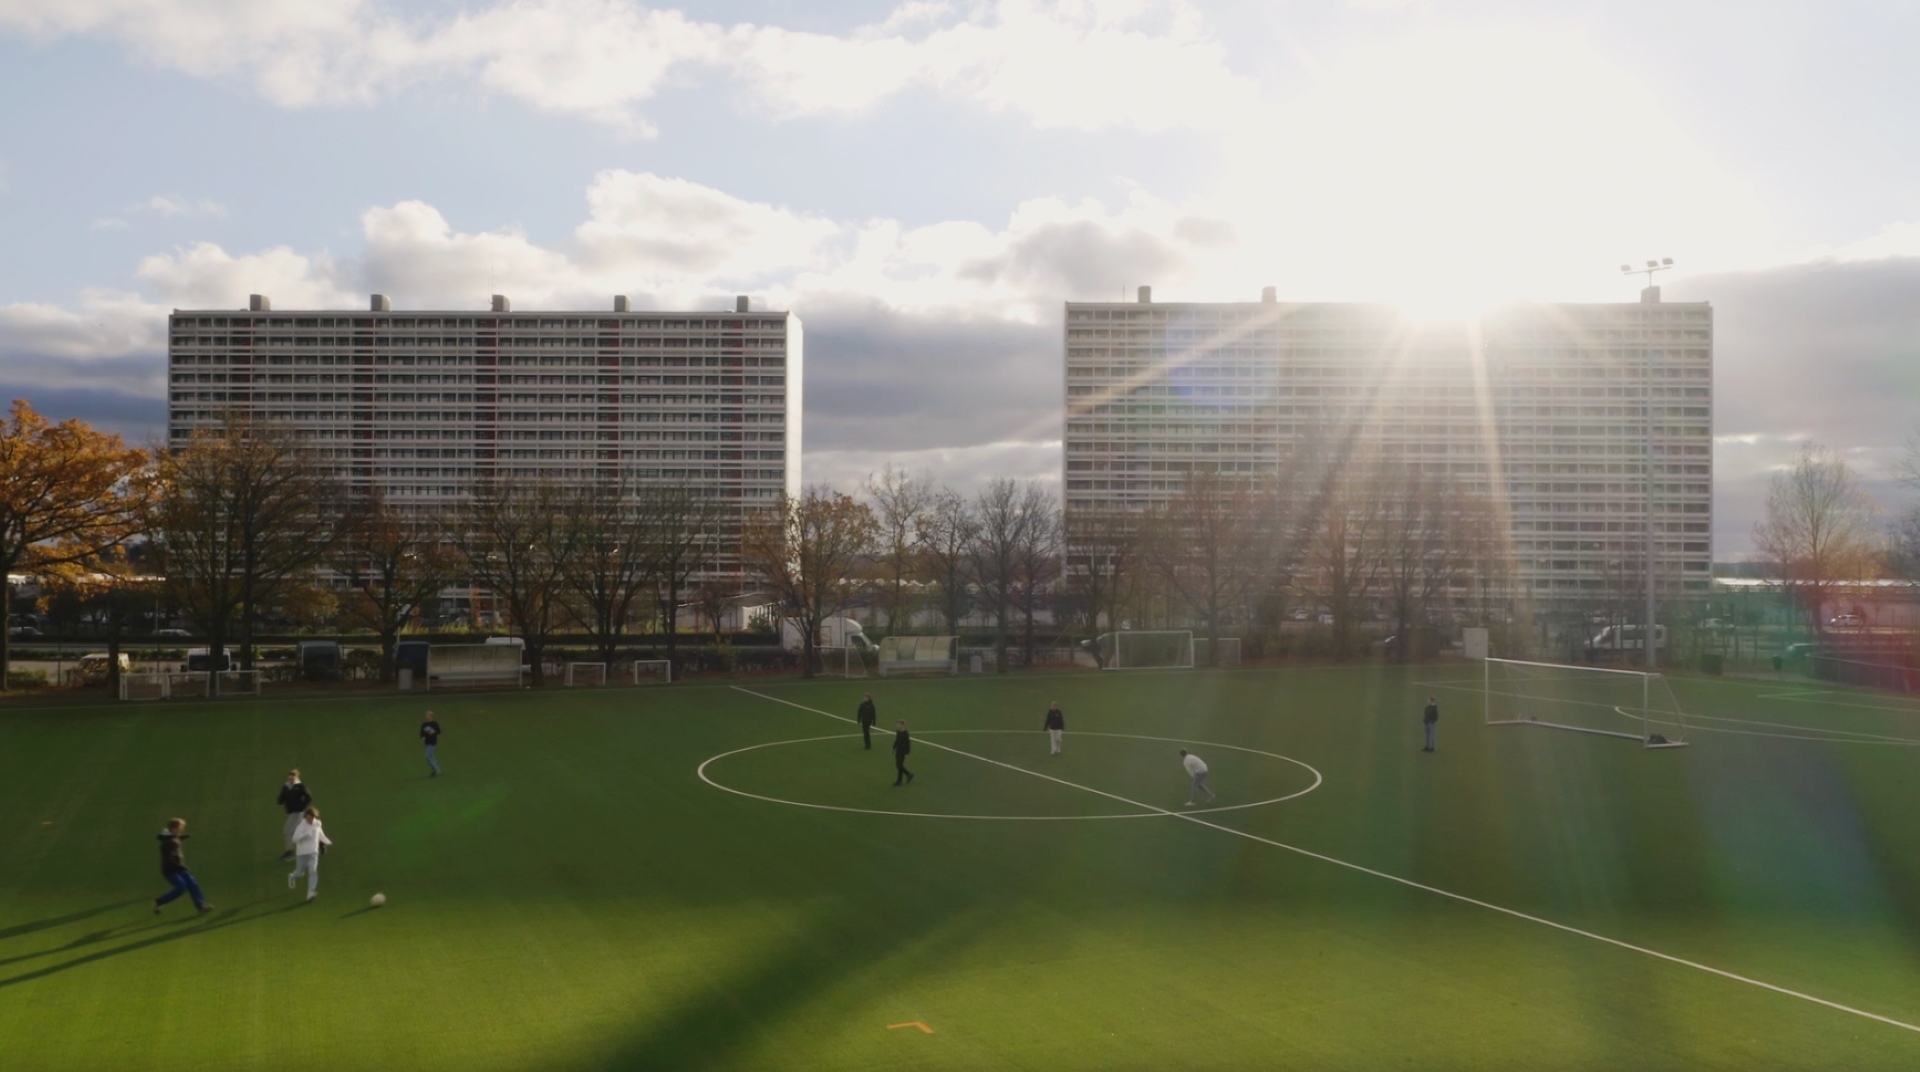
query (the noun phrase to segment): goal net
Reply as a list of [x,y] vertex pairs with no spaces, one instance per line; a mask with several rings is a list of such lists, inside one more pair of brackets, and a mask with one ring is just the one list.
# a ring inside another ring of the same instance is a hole
[[215,674],[215,694],[221,696],[256,695],[261,694],[262,670],[224,670]]
[[1208,638],[1197,637],[1193,640],[1195,665],[1204,666],[1236,666],[1241,664],[1241,638],[1223,637],[1218,640],[1218,660],[1210,658],[1212,643]]
[[859,678],[867,676],[867,669],[862,649],[850,646],[835,646],[831,647],[817,647],[814,652],[814,671],[817,676]]
[[119,698],[124,701],[167,699],[172,695],[171,685],[172,679],[188,676],[203,677],[205,675],[187,675],[168,672],[146,672],[136,673],[122,672],[119,681]]
[[1156,668],[1192,668],[1195,664],[1194,640],[1191,630],[1171,630],[1167,631],[1132,631],[1107,634],[1100,639],[1108,654],[1105,667],[1110,670]]
[[568,687],[583,686],[598,686],[605,685],[607,681],[607,664],[603,662],[580,662],[570,661],[565,664],[564,677],[564,685]]
[[1634,740],[1649,748],[1681,747],[1687,744],[1685,717],[1665,677],[1657,673],[1489,658],[1483,661],[1485,720],[1488,725],[1531,725]]
[[884,677],[920,673],[953,675],[958,673],[958,638],[954,636],[889,636],[882,639],[879,650],[877,668],[879,676]]
[[668,660],[635,660],[632,665],[633,680],[636,685],[672,682],[672,663]]

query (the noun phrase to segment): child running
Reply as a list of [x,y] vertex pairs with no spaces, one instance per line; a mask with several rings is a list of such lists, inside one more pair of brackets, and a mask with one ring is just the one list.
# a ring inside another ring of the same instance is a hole
[[213,910],[184,861],[184,842],[188,836],[185,832],[187,824],[183,818],[173,818],[167,822],[165,829],[158,835],[162,874],[173,888],[153,901],[153,914],[160,914],[164,905],[184,894],[189,895],[202,915]]
[[302,814],[302,818],[293,835],[296,865],[287,880],[290,889],[295,887],[297,879],[304,873],[309,881],[305,900],[312,901],[317,897],[318,873],[320,856],[331,843],[323,829],[318,808],[308,806]]

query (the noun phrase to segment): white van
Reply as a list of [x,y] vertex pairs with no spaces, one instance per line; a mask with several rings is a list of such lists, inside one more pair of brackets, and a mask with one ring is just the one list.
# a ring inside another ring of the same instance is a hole
[[[1644,627],[1640,625],[1616,625],[1604,628],[1590,641],[1589,648],[1596,651],[1645,651]],[[1654,628],[1655,650],[1664,650],[1668,647],[1667,626],[1656,624]]]

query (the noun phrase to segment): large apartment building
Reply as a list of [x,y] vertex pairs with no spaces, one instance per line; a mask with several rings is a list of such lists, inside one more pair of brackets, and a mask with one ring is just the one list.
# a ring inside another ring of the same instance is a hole
[[803,335],[800,320],[789,312],[751,310],[745,297],[730,311],[633,311],[623,296],[607,311],[513,312],[506,297],[494,296],[490,311],[394,311],[385,295],[374,295],[366,311],[322,310],[275,311],[266,297],[254,295],[247,310],[176,310],[169,319],[169,441],[175,446],[233,413],[280,423],[301,435],[350,490],[378,490],[393,506],[415,510],[446,509],[487,481],[686,483],[749,508],[801,487]]
[[1663,592],[1707,593],[1711,567],[1713,317],[1706,303],[1663,303],[1655,286],[1633,304],[1545,304],[1514,307],[1469,324],[1425,325],[1386,305],[1278,302],[1270,287],[1258,303],[1155,303],[1144,286],[1136,303],[1066,303],[1064,330],[1066,417],[1063,477],[1067,512],[1141,510],[1177,495],[1187,472],[1200,468],[1249,477],[1278,473],[1293,450],[1312,436],[1339,428],[1367,451],[1447,476],[1502,503],[1509,524],[1512,594],[1542,606],[1587,604],[1645,563],[1649,458],[1656,562]]

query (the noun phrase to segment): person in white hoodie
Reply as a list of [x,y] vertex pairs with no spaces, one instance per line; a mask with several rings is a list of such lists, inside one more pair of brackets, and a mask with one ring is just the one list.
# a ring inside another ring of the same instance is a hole
[[325,833],[317,808],[309,806],[304,811],[293,835],[293,841],[296,865],[294,870],[288,877],[289,888],[294,888],[297,880],[303,873],[307,876],[308,884],[306,899],[310,902],[317,897],[318,874],[320,856],[331,842]]
[[1209,804],[1215,799],[1215,794],[1207,784],[1209,769],[1206,762],[1182,748],[1180,754],[1184,766],[1191,779],[1189,799],[1185,802],[1185,806],[1193,806],[1199,793],[1206,792]]

